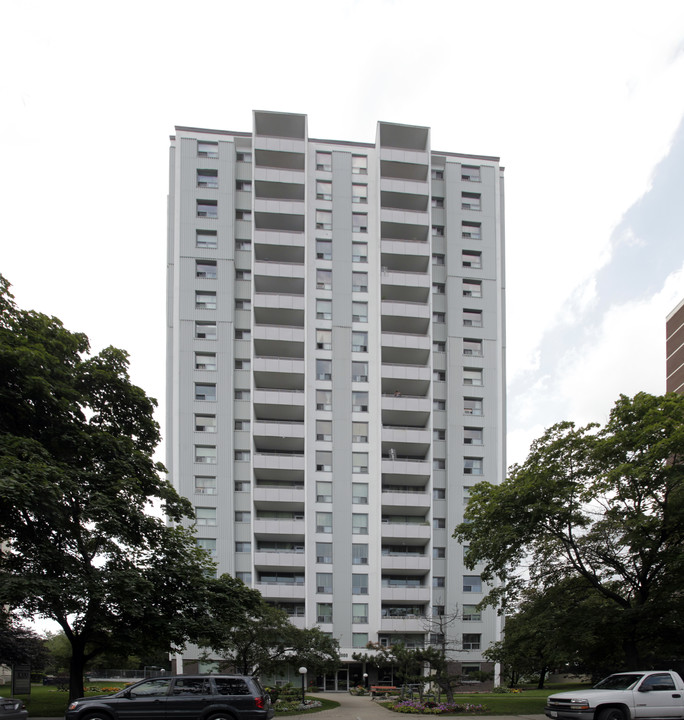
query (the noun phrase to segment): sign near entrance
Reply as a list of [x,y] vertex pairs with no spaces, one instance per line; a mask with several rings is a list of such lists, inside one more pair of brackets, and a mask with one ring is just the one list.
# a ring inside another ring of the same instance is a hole
[[30,694],[31,690],[31,669],[29,664],[24,665],[12,665],[12,694],[15,695],[19,694],[22,695]]

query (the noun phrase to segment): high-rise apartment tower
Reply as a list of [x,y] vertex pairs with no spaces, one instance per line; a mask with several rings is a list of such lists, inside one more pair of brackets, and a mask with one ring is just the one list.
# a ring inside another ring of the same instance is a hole
[[483,480],[499,482],[505,474],[505,367],[503,171],[497,158],[431,150],[429,128],[379,122],[375,144],[309,139],[305,114],[254,112],[252,133],[178,127],[171,140],[168,251],[168,466],[175,488],[195,504],[199,544],[214,554],[220,572],[234,574],[286,611],[297,626],[319,626],[339,639],[345,667],[325,681],[327,689],[345,689],[361,672],[351,656],[371,642],[415,646],[430,642],[429,617],[457,613],[458,658],[464,673],[490,669],[480,653],[500,634],[495,611],[475,609],[484,594],[478,574],[463,565],[463,548],[452,538],[473,484]]

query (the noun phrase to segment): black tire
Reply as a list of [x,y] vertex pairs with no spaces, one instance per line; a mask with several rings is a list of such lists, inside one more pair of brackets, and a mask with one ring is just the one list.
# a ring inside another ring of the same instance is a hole
[[234,715],[229,712],[222,712],[220,713],[216,713],[208,717],[207,720],[236,720]]
[[104,712],[92,712],[84,716],[79,720],[112,720],[111,716]]
[[629,720],[628,715],[624,711],[624,710],[618,707],[609,707],[604,709],[603,709],[598,713],[597,720]]

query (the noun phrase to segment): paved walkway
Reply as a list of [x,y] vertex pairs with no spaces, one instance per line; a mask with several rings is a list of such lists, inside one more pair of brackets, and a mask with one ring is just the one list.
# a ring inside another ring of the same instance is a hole
[[[400,717],[413,717],[420,718],[431,717],[435,718],[439,716],[406,716],[397,713],[393,713],[372,700],[367,696],[355,696],[348,693],[323,693],[317,692],[312,695],[341,703],[338,707],[320,714],[290,716],[285,720],[314,720],[318,718],[325,720],[394,720]],[[485,716],[481,715],[473,716],[479,720],[546,720],[544,714],[538,715],[509,715]],[[273,720],[278,720],[276,716]]]

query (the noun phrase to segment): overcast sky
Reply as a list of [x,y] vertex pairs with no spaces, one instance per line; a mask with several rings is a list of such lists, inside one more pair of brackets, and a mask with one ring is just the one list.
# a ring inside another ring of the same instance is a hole
[[133,380],[164,404],[166,201],[168,178],[168,138],[176,125],[250,131],[253,109],[307,113],[311,137],[374,142],[377,120],[431,126],[433,149],[499,156],[506,169],[506,199],[509,462],[524,460],[531,441],[557,420],[604,421],[619,393],[664,392],[664,325],[666,315],[684,296],[684,1],[460,1],[351,0],[304,2],[196,2],[1,0],[0,17],[0,271],[10,280],[19,305],[58,316],[70,330],[86,332],[95,350],[110,344],[129,350]]

